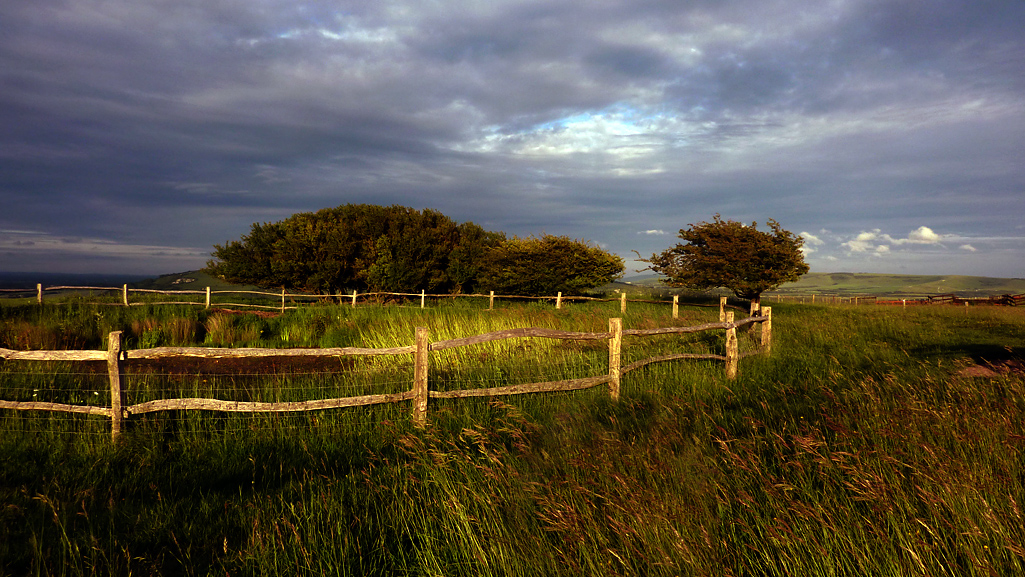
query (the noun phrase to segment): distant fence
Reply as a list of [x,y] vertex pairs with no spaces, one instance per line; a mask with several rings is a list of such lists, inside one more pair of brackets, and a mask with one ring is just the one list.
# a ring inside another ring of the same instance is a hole
[[[118,293],[118,302],[100,302],[91,304],[126,306],[159,305],[181,305],[211,307],[237,307],[284,311],[297,309],[299,303],[334,302],[355,307],[359,298],[365,302],[375,299],[400,298],[414,300],[419,299],[421,309],[426,306],[426,299],[455,299],[459,298],[488,299],[490,309],[494,309],[495,299],[550,301],[560,310],[563,303],[576,301],[619,302],[621,314],[626,312],[628,302],[666,304],[670,301],[643,299],[629,299],[625,291],[616,298],[578,296],[565,296],[560,292],[553,296],[497,295],[492,291],[487,294],[427,294],[424,290],[418,293],[388,292],[379,291],[361,293],[354,291],[350,294],[320,294],[277,292],[241,290],[212,290],[209,286],[202,290],[163,290],[131,288],[126,284],[121,287],[57,286],[45,287],[38,283],[35,289],[0,289],[0,293],[20,298],[31,298],[34,294],[37,304],[43,304],[47,293],[86,292],[109,292]],[[278,302],[274,305],[234,302],[214,301],[214,297],[223,295],[247,295],[265,299],[272,298]],[[198,300],[155,301],[150,299],[132,300],[133,295],[146,295],[193,296]],[[728,305],[726,297],[719,297],[720,320],[725,307],[744,311],[749,309]],[[678,318],[679,296],[673,295],[673,318]],[[691,303],[687,306],[716,306]],[[750,308],[752,314],[758,308]]]
[[1025,294],[1012,295],[1008,294],[983,297],[963,297],[951,294],[899,297],[859,296],[848,296],[824,294],[794,295],[771,294],[763,296],[763,300],[769,301],[810,304],[890,305],[905,306],[936,305],[965,305],[1018,306],[1025,305]]
[[[755,354],[770,354],[772,344],[771,307],[764,307],[758,315],[734,321],[734,312],[726,312],[724,321],[686,327],[669,327],[650,329],[622,329],[622,318],[610,318],[608,333],[569,332],[537,328],[519,328],[430,343],[427,328],[416,327],[414,345],[379,349],[353,347],[316,349],[218,348],[165,347],[134,350],[123,350],[121,330],[109,334],[107,350],[63,351],[17,351],[0,348],[0,358],[21,361],[106,361],[110,385],[110,406],[75,405],[46,402],[0,400],[0,409],[50,411],[99,415],[112,419],[112,440],[117,441],[125,420],[134,415],[173,410],[199,410],[237,412],[301,412],[411,401],[412,417],[416,424],[426,424],[429,399],[450,399],[580,390],[608,384],[611,399],[619,399],[622,375],[653,363],[685,359],[703,359],[724,361],[726,378],[736,379],[741,358]],[[414,357],[412,388],[406,392],[292,402],[229,401],[209,398],[183,398],[155,400],[128,406],[122,381],[125,363],[138,359],[156,359],[174,357],[216,358],[301,357],[334,357],[364,355],[409,355]],[[585,341],[608,340],[608,370],[606,374],[574,379],[452,391],[433,391],[428,389],[429,352],[468,346],[512,338],[541,338]],[[725,330],[725,355],[680,353],[647,358],[621,366],[622,337],[693,333],[712,330]],[[757,350],[740,354],[736,328],[752,323],[761,324],[760,341]]]

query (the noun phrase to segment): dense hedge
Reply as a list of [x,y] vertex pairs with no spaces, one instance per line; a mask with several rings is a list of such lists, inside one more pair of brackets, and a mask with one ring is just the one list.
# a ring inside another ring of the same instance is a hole
[[239,240],[216,246],[206,270],[230,282],[324,293],[352,290],[408,291],[423,290],[433,293],[491,290],[521,294],[551,294],[560,291],[570,294],[605,284],[622,275],[624,260],[586,242],[553,236],[508,239],[502,232],[490,232],[471,222],[457,223],[437,210],[421,210],[395,205],[348,204],[311,213],[299,213],[277,223],[253,223],[251,232]]

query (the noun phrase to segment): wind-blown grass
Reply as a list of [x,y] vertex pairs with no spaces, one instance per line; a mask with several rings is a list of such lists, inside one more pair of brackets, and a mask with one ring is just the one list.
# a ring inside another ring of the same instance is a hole
[[[774,355],[744,359],[737,381],[725,381],[720,363],[658,363],[625,376],[622,401],[612,403],[602,391],[454,403],[433,407],[426,429],[411,426],[407,407],[390,406],[289,416],[166,414],[128,430],[123,444],[111,448],[105,427],[91,434],[59,433],[5,411],[0,433],[0,574],[147,574],[540,575],[1008,575],[1025,573],[1025,459],[1025,378],[1014,372],[991,378],[968,377],[960,370],[971,363],[1022,359],[1025,344],[1022,311],[991,309],[774,306]],[[504,310],[322,307],[301,322],[314,327],[306,342],[331,338],[361,346],[408,345],[415,326],[428,326],[433,340],[526,325],[600,332],[619,309],[573,305],[561,311],[531,305]],[[604,347],[544,340],[527,347],[517,341],[436,361],[438,385],[517,376],[545,376],[549,361],[558,375],[601,370]],[[279,394],[299,394],[301,388],[344,386],[315,375],[278,375]],[[634,329],[671,322],[665,309],[632,307],[623,324]],[[682,346],[683,342],[629,339],[625,354]],[[300,324],[287,316],[266,320],[261,339],[280,338],[280,328]],[[685,310],[680,325],[706,322],[715,311]],[[400,360],[376,368],[404,379]],[[721,343],[696,339],[687,346],[712,350]],[[63,425],[70,431],[89,419]]]

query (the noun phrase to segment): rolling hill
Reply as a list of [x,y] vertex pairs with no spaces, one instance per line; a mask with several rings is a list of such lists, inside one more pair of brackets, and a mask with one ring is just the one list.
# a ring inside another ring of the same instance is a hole
[[[908,275],[861,273],[807,273],[798,282],[784,284],[777,290],[766,294],[825,294],[843,296],[891,296],[918,297],[945,294],[955,294],[962,297],[982,297],[1007,294],[1025,294],[1025,278],[1000,278],[953,275]],[[653,288],[660,286],[658,276],[644,276],[627,278],[616,284],[614,288],[642,287]]]

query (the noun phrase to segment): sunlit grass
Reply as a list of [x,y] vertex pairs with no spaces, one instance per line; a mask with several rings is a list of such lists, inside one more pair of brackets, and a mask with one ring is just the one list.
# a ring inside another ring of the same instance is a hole
[[[743,359],[738,380],[726,381],[720,362],[657,363],[624,376],[622,401],[612,403],[603,387],[574,393],[432,403],[428,427],[411,426],[408,406],[394,405],[294,415],[244,415],[189,412],[147,415],[132,424],[120,445],[112,447],[105,418],[5,411],[0,426],[0,574],[140,574],[545,575],[1013,575],[1025,572],[1025,460],[1025,380],[1019,372],[982,379],[961,374],[965,366],[1025,357],[1025,313],[1011,309],[774,306],[774,355]],[[619,305],[548,307],[318,307],[273,319],[239,319],[234,322],[260,327],[260,346],[408,346],[418,325],[427,327],[434,341],[523,326],[603,333]],[[432,355],[432,387],[465,387],[601,373],[607,369],[606,343],[518,339]],[[130,395],[216,392],[229,398],[298,399],[344,394],[370,387],[408,388],[410,359],[390,357],[352,363],[333,375],[281,373],[266,379],[236,375],[129,376]],[[4,363],[3,387],[42,388],[70,397],[103,386],[103,374],[82,392],[67,365],[29,373]],[[675,322],[667,307],[631,305],[623,322],[628,329],[715,321],[715,309],[683,309]],[[659,336],[626,340],[624,358],[671,350],[718,351],[721,338]],[[304,326],[296,341],[286,343],[284,329]],[[171,316],[155,309],[144,314],[166,324]],[[743,334],[742,348],[752,349],[755,334]]]

